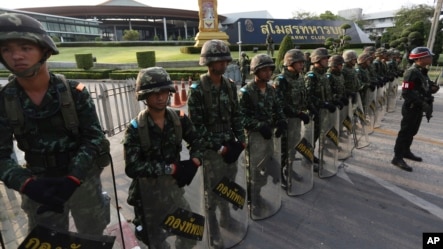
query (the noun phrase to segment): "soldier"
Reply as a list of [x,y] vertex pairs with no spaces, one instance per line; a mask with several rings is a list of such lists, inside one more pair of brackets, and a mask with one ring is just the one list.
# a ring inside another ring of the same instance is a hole
[[[100,125],[93,100],[84,85],[76,81],[66,80],[62,75],[55,75],[48,71],[46,62],[49,57],[60,53],[40,22],[24,14],[10,13],[0,15],[0,61],[14,76],[9,78],[9,82],[0,92],[0,174],[0,178],[6,186],[22,193],[22,207],[28,217],[28,227],[30,231],[39,224],[67,231],[69,227],[69,212],[73,216],[76,229],[80,234],[91,235],[101,235],[109,221],[109,204],[103,195],[100,177],[103,167],[109,164],[109,142],[105,137]],[[13,136],[17,141],[18,147],[24,151],[26,163],[23,167],[10,157],[13,150]]]
[[[276,193],[272,191],[262,192],[262,189],[265,185],[272,186],[280,184],[280,172],[281,164],[268,164],[268,160],[273,157],[275,151],[273,137],[279,138],[287,128],[287,122],[283,110],[283,106],[269,82],[275,69],[275,65],[271,57],[265,54],[258,54],[251,59],[251,74],[254,74],[254,79],[240,90],[240,107],[244,125],[248,140],[247,154],[249,171],[249,177],[248,182],[250,191],[251,211],[251,217],[254,219],[260,219],[268,217],[277,211],[280,206],[281,199],[277,197],[280,192]],[[271,201],[266,195],[266,193],[277,201],[273,203],[274,209],[266,209],[265,200]],[[267,183],[269,174],[273,180],[273,184]],[[275,160],[280,161],[281,155],[279,151]]]
[[357,63],[357,55],[355,51],[351,50],[348,50],[343,53],[344,64],[342,72],[345,80],[345,88],[346,96],[351,97],[352,97],[352,102],[355,103],[356,99],[356,95],[358,94],[361,89],[361,84],[359,80],[357,71],[355,70],[355,66]]
[[311,53],[309,52],[305,52],[304,55],[305,60],[304,63],[303,73],[305,74],[310,71],[311,63],[311,59],[310,57]]
[[[288,167],[295,159],[295,153],[293,150],[301,138],[301,120],[304,124],[308,124],[310,120],[308,113],[308,107],[306,91],[303,75],[303,71],[305,60],[303,52],[298,49],[291,49],[286,52],[283,61],[283,73],[277,76],[274,82],[276,92],[284,106],[282,107],[289,124],[288,133],[283,133],[281,141],[282,141],[281,149],[282,151],[282,169],[281,173],[282,177],[281,182],[283,190],[287,188],[287,183]],[[287,137],[290,133],[291,137]]]
[[402,86],[402,96],[404,100],[402,107],[402,119],[400,125],[400,130],[397,137],[394,148],[395,155],[391,162],[394,165],[406,171],[412,172],[413,169],[404,161],[404,158],[419,162],[421,162],[422,158],[413,154],[410,149],[414,137],[418,132],[424,112],[428,120],[432,117],[433,94],[439,90],[439,86],[430,80],[427,73],[428,71],[426,67],[432,64],[432,57],[434,54],[426,47],[416,47],[410,52],[409,59],[414,61],[413,65],[405,71]]
[[329,67],[326,74],[330,84],[333,97],[333,103],[337,105],[340,109],[344,107],[342,106],[348,105],[348,100],[345,87],[345,80],[342,72],[344,60],[341,55],[334,55],[329,58],[328,63]]
[[245,52],[241,52],[241,57],[239,62],[240,66],[241,75],[242,77],[242,81],[241,86],[244,86],[246,83],[246,78],[250,71],[250,60],[248,56]]
[[[142,241],[151,248],[165,248],[169,243],[165,241],[168,236],[160,226],[170,207],[177,206],[189,210],[189,204],[183,196],[184,192],[183,187],[190,184],[193,178],[202,162],[203,150],[196,130],[189,118],[180,111],[171,110],[167,107],[170,97],[170,93],[176,92],[168,73],[161,67],[152,67],[140,70],[136,82],[136,97],[138,101],[144,101],[147,108],[141,111],[137,118],[132,120],[126,130],[123,142],[125,159],[125,169],[126,175],[133,179],[130,186],[128,198],[128,203],[134,207],[135,217],[133,221],[136,228],[135,233],[138,239]],[[148,203],[144,203],[141,195],[146,194],[140,187],[140,178],[147,178],[150,183],[149,196],[153,196]],[[188,143],[190,160],[180,160],[180,153],[182,146],[182,138]],[[176,248],[191,248],[186,246],[192,245],[192,241],[186,240],[179,236],[175,242]]]
[[[336,111],[336,106],[333,102],[333,96],[330,84],[326,74],[328,66],[328,62],[329,56],[327,48],[317,48],[312,52],[311,57],[312,69],[305,75],[305,82],[307,90],[307,93],[310,99],[309,102],[312,103],[311,110],[318,113],[319,109],[326,109],[332,113]],[[320,119],[319,115],[314,115],[314,145],[318,139],[320,135]],[[316,156],[314,159],[314,163],[318,164],[319,160]],[[314,167],[314,171],[318,171],[318,167]]]
[[[224,177],[244,188],[246,179],[237,179],[237,160],[240,154],[246,146],[240,112],[236,85],[233,81],[223,76],[232,57],[228,46],[222,40],[210,40],[205,42],[201,50],[200,65],[208,67],[207,73],[201,75],[199,80],[190,87],[190,93],[188,97],[188,108],[189,116],[205,142],[204,160],[205,164],[204,173],[207,216],[209,227],[211,245],[218,248],[223,248],[225,240],[220,236],[219,226],[227,227],[232,223],[234,218],[240,211],[233,210],[227,201],[223,199],[213,190]],[[218,216],[217,209],[221,212]],[[247,219],[247,212],[244,217]]]
[[[369,69],[371,61],[371,55],[367,53],[363,53],[358,56],[357,61],[356,72],[357,70],[357,75],[362,86],[361,87],[360,94],[364,103],[366,103],[366,94],[369,88],[372,92],[373,91],[375,90],[375,86],[371,84],[370,74]],[[366,108],[367,107],[365,104],[365,110]],[[367,109],[365,112],[366,113]]]
[[266,44],[267,50],[267,54],[271,56],[272,58],[274,54],[274,41],[271,35],[269,33],[266,38]]

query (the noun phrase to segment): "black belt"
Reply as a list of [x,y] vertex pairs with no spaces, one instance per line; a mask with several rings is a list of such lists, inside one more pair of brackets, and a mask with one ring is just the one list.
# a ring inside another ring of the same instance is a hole
[[28,168],[36,167],[43,168],[63,168],[68,167],[72,158],[75,154],[75,152],[69,152],[46,153],[44,154],[37,153],[25,152],[25,158],[27,165]]

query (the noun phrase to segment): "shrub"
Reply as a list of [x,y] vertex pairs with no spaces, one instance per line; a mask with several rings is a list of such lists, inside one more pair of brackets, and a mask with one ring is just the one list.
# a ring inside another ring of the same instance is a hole
[[155,58],[155,51],[144,51],[142,52],[136,52],[137,61],[139,69],[140,68],[144,68],[151,67],[155,66],[156,61]]
[[88,70],[92,68],[93,66],[93,58],[92,54],[88,53],[90,54],[75,54],[75,58],[77,66],[77,68],[82,68],[80,69]]

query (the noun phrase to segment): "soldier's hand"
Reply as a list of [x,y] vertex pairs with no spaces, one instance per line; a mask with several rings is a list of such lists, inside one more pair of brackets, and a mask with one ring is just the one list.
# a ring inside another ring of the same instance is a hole
[[199,165],[197,165],[191,160],[184,160],[177,163],[174,163],[174,173],[173,171],[172,176],[176,179],[178,187],[184,187],[185,185],[189,185],[192,181],[198,169]]
[[323,108],[328,109],[329,112],[331,113],[335,112],[336,108],[337,107],[333,104],[328,102],[324,102],[322,106]]
[[69,199],[80,185],[81,183],[79,179],[73,176],[67,176],[60,178],[56,178],[58,182],[59,185],[56,194],[56,198],[57,198],[63,203],[64,203],[69,200]]
[[340,101],[340,100],[336,100],[332,102],[340,109],[341,110],[342,110],[344,105],[343,102]]
[[310,120],[310,119],[309,115],[305,114],[307,113],[301,112],[296,116],[301,120],[302,120],[304,124],[308,124]]
[[272,135],[272,131],[270,126],[265,124],[266,125],[262,125],[259,129],[260,134],[262,135],[264,139],[271,139]]
[[229,164],[234,163],[238,158],[241,153],[244,149],[245,148],[243,144],[241,142],[237,141],[230,141],[226,143],[224,143],[224,147],[226,147],[227,148],[226,153],[222,154],[224,161]]
[[275,136],[278,138],[281,137],[282,133],[287,130],[287,126],[288,126],[286,121],[285,120],[281,120],[277,122],[277,128],[275,132]]
[[344,97],[341,97],[340,101],[342,102],[344,106],[347,106],[349,103],[349,99],[347,97],[343,96]]
[[58,188],[56,179],[50,178],[37,178],[29,177],[21,187],[20,192],[24,194],[34,201],[44,205],[53,206],[61,206],[64,204],[56,198],[55,199],[55,194]]

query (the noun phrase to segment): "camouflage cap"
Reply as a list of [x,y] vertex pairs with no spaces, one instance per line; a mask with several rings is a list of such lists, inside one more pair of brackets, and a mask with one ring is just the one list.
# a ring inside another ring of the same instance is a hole
[[252,74],[256,74],[261,68],[270,67],[271,67],[271,70],[274,71],[276,66],[273,60],[269,55],[265,54],[257,54],[252,58],[250,66],[250,73]]
[[357,53],[353,50],[345,50],[343,54],[343,58],[345,62],[349,62],[353,60],[357,60]]
[[29,16],[23,14],[13,13],[6,13],[0,15],[0,42],[8,40],[17,39],[25,39],[33,42],[45,48],[49,48],[52,52],[53,55],[58,54],[59,52],[53,40],[49,37],[42,24],[37,20]]
[[296,62],[304,61],[306,60],[304,54],[301,50],[297,49],[291,49],[286,52],[283,60],[284,62],[284,66],[289,66]]
[[362,64],[368,60],[372,58],[372,55],[368,53],[363,53],[359,55],[357,59],[357,63],[360,64]]
[[375,54],[376,56],[385,55],[387,54],[387,52],[386,48],[382,47],[378,48],[377,48],[375,52]]
[[211,62],[220,61],[227,61],[231,63],[232,59],[229,47],[224,41],[220,40],[209,40],[204,43],[201,52],[199,64],[203,66],[204,65],[208,66],[207,65]]
[[328,61],[328,66],[331,67],[336,67],[340,65],[343,65],[344,61],[343,57],[340,55],[334,55],[330,57]]
[[311,55],[311,63],[316,63],[322,59],[327,58],[331,57],[330,56],[327,49],[323,47],[321,47],[314,50]]
[[172,92],[176,92],[172,82],[169,75],[164,68],[160,67],[149,67],[151,68],[141,69],[139,72],[136,81],[136,94],[137,100],[145,100],[148,94],[154,92],[158,92],[161,90],[166,89]]
[[376,50],[377,49],[373,46],[368,46],[364,48],[363,52],[365,53],[369,53],[370,55],[375,54]]

